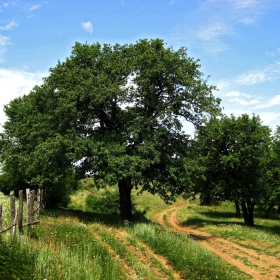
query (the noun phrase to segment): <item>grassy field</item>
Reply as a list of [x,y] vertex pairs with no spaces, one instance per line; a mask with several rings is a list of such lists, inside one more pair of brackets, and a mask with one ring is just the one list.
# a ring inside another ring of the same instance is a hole
[[199,230],[213,234],[235,242],[247,245],[248,248],[253,248],[262,253],[273,256],[280,256],[280,216],[274,208],[269,219],[264,219],[264,213],[256,209],[255,212],[255,227],[252,228],[244,226],[243,218],[236,218],[234,212],[234,204],[225,202],[215,206],[203,206],[199,205],[199,201],[190,201],[187,206],[178,211],[177,217],[181,224],[193,228],[199,228]]
[[[173,205],[166,205],[159,197],[145,193],[139,196],[133,191],[133,199],[136,221],[132,223],[122,223],[119,218],[118,210],[115,204],[116,194],[116,188],[98,191],[88,182],[83,189],[78,190],[72,197],[68,208],[55,211],[46,211],[40,215],[40,224],[30,229],[27,234],[11,245],[5,236],[1,235],[0,250],[0,279],[45,279],[50,280],[65,279],[70,280],[113,279],[194,279],[253,279],[252,274],[240,270],[186,235],[173,230],[170,225],[165,227],[159,224],[155,218],[161,212],[172,209]],[[179,200],[175,205],[178,206],[177,218],[181,225],[213,234],[257,250],[269,256],[279,256],[279,216],[275,212],[270,220],[264,220],[259,212],[256,218],[256,228],[252,229],[244,226],[242,220],[234,218],[234,209],[233,205],[226,203],[219,206],[200,206],[197,201],[189,202]],[[237,254],[234,259],[239,259]]]

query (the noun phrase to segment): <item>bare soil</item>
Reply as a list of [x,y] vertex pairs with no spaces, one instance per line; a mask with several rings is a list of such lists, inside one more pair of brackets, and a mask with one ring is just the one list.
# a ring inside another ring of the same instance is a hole
[[[176,217],[177,212],[185,206],[179,206],[170,208],[156,215],[155,218],[158,223],[174,231],[186,234],[210,251],[211,251],[230,264],[237,267],[241,271],[253,277],[253,279],[259,280],[274,279],[280,279],[280,260],[279,258],[261,254],[257,251],[253,249],[249,249],[241,245],[214,235],[184,226],[179,223]],[[261,248],[261,244],[254,244],[254,248]]]
[[[174,270],[168,263],[167,259],[160,255],[153,252],[153,250],[143,243],[138,241],[137,247],[129,242],[129,234],[125,231],[118,228],[114,228],[106,227],[106,230],[110,232],[110,234],[116,238],[120,243],[124,245],[131,254],[131,255],[135,256],[141,265],[150,271],[150,273],[155,277],[152,279],[169,280],[183,280],[179,273]],[[103,240],[94,229],[92,226],[90,230],[96,239],[100,241],[107,249],[112,255],[114,259],[120,261],[123,270],[128,277],[133,280],[137,279],[150,280],[145,278],[139,278],[137,271],[137,264],[132,267],[113,250],[112,247]],[[170,275],[166,275],[165,271],[169,271]],[[159,263],[161,265],[154,265],[155,262]]]

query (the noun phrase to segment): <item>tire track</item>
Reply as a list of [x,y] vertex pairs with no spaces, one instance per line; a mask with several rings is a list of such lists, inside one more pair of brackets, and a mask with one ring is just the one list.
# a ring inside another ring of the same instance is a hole
[[[111,233],[109,234],[121,244],[124,245],[127,250],[132,256],[136,256],[140,263],[144,268],[153,272],[153,279],[170,280],[182,280],[181,276],[170,266],[165,258],[160,255],[154,253],[150,247],[143,243],[137,240],[137,245],[133,244],[129,241],[129,234],[125,231],[115,228],[114,229],[106,227],[106,231]],[[146,277],[140,278],[137,272],[137,268],[136,264],[132,266],[127,263],[125,259],[120,257],[110,245],[99,235],[98,231],[94,230],[94,227],[98,227],[101,231],[104,230],[101,225],[90,225],[89,229],[96,239],[106,246],[108,250],[114,257],[120,261],[122,267],[124,272],[129,276],[129,279],[145,279],[148,280]],[[168,276],[163,270],[169,271],[172,276]],[[161,265],[154,265],[155,262]]]
[[172,207],[158,214],[155,218],[161,225],[167,226],[175,231],[186,234],[209,250],[216,254],[221,258],[232,265],[236,266],[241,271],[251,276],[257,280],[266,280],[278,279],[280,276],[280,260],[274,257],[263,254],[259,254],[256,250],[246,248],[235,243],[214,235],[204,232],[183,226],[177,221],[176,214],[183,207]]

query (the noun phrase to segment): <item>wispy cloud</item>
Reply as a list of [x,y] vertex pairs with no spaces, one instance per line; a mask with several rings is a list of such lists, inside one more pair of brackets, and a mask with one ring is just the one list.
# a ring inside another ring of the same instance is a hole
[[241,86],[250,86],[263,83],[268,82],[274,81],[279,79],[280,81],[280,61],[276,60],[275,62],[266,66],[261,69],[253,69],[236,76],[230,79],[225,80],[221,80],[217,82],[217,88],[221,91],[226,93],[231,92],[235,95],[234,91]]
[[85,31],[91,34],[93,31],[93,27],[91,22],[89,21],[87,22],[82,22],[81,25]]
[[268,56],[275,57],[279,55],[280,55],[280,49],[279,47],[276,51],[268,52],[266,52],[267,57]]
[[210,25],[207,25],[200,28],[200,30],[198,30],[197,38],[202,40],[207,41],[215,39],[225,35],[231,34],[232,33],[232,29],[228,26],[221,22],[214,22]]
[[[186,21],[183,25],[177,26],[174,30],[173,35],[176,40],[182,44],[201,50],[206,53],[212,55],[217,55],[223,52],[230,50],[232,46],[232,40],[238,38],[240,31],[240,25],[252,25],[263,15],[266,10],[271,9],[278,0],[270,0],[266,1],[256,0],[207,0],[203,1],[197,1],[200,3],[195,10],[191,11],[186,14]],[[197,20],[199,18],[199,23]]]
[[232,90],[234,91],[229,91],[224,94],[224,95],[229,103],[238,105],[247,106],[251,105],[260,104],[261,103],[259,99],[260,98],[255,97],[237,90]]
[[186,28],[178,28],[174,30],[173,34],[174,40],[179,41],[181,44],[191,46],[197,49],[201,49],[206,53],[215,55],[230,49],[230,44],[227,43],[225,39],[233,34],[234,34],[234,30],[230,26],[226,24],[221,21],[211,21],[190,29],[188,25]]
[[29,9],[30,12],[37,10],[43,6],[40,4],[35,4],[37,5],[32,5]]
[[2,36],[0,33],[0,62],[2,62],[2,56],[6,50],[6,46],[10,44],[10,38],[5,36]]
[[18,23],[17,23],[14,21],[11,22],[4,26],[0,26],[0,30],[10,30],[14,29],[18,27]]
[[275,106],[280,104],[280,95],[277,95],[275,96],[267,101],[268,102],[265,102],[255,107],[257,109],[267,108]]
[[280,61],[278,61],[273,64],[268,65],[268,66],[263,69],[250,71],[246,73],[240,75],[236,77],[235,82],[235,84],[244,85],[252,85],[275,80],[280,78]]
[[262,3],[258,0],[227,0],[225,1],[232,5],[232,7],[239,10],[244,9],[250,9],[259,7],[261,4]]

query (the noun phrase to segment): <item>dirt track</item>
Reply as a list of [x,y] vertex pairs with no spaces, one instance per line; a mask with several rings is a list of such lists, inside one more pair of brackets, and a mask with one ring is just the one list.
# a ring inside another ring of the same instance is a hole
[[[183,233],[188,235],[209,250],[216,254],[221,258],[232,265],[236,266],[241,271],[253,277],[253,279],[259,280],[272,279],[280,279],[280,259],[278,258],[262,254],[260,254],[255,250],[244,247],[231,241],[226,240],[220,237],[211,235],[211,234],[196,230],[180,225],[176,218],[176,213],[183,207],[174,207],[166,210],[155,216],[155,218],[161,225],[168,226],[168,228],[177,232]],[[257,249],[261,244],[256,244]]]

